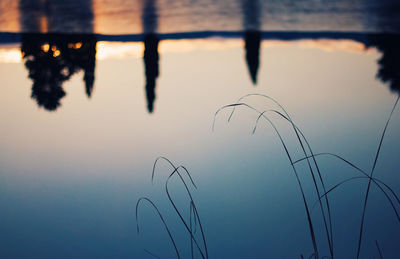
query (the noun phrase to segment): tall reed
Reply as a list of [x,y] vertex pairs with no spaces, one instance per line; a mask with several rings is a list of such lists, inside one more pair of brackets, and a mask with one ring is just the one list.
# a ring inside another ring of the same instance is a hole
[[[296,125],[284,107],[274,99],[266,95],[260,94],[249,94],[238,99],[236,103],[223,106],[215,112],[211,129],[215,130],[216,119],[221,110],[232,109],[227,120],[231,121],[236,110],[242,107],[249,109],[258,115],[252,132],[254,134],[259,126],[260,121],[264,120],[270,125],[278,138],[293,171],[302,199],[306,215],[308,228],[313,251],[307,258],[335,258],[335,250],[333,230],[333,220],[329,197],[330,193],[336,190],[344,184],[358,180],[367,180],[368,184],[362,208],[362,216],[360,222],[360,232],[357,247],[357,258],[359,258],[361,247],[366,209],[371,185],[374,184],[382,193],[393,210],[395,216],[400,224],[400,201],[399,196],[390,186],[374,176],[375,170],[387,128],[399,101],[400,97],[395,102],[382,132],[370,174],[342,156],[332,153],[315,153],[302,130]],[[190,243],[191,258],[194,258],[194,251],[197,250],[202,258],[209,258],[205,232],[195,203],[189,185],[197,188],[188,170],[183,166],[176,166],[168,159],[164,157],[158,157],[154,163],[151,178],[152,184],[154,179],[157,165],[161,159],[171,166],[171,171],[165,182],[165,192],[172,208],[189,235]],[[325,182],[317,160],[321,156],[330,156],[347,165],[360,175],[348,177],[328,188]],[[169,190],[168,184],[171,178],[177,175],[189,198],[189,220],[185,219],[182,212],[178,208]],[[288,123],[296,138],[296,142],[301,150],[303,157],[295,160],[288,147],[287,142],[273,120],[274,115]],[[317,200],[311,205],[307,199],[305,190],[296,165],[303,161],[307,162],[308,170],[312,180],[312,184]],[[329,255],[323,255],[319,246],[320,242],[317,241],[316,230],[317,225],[310,213],[318,206],[323,222],[324,238],[329,249]],[[143,197],[138,200],[136,207],[137,231],[139,232],[138,212],[140,203],[147,201],[155,209],[167,232],[178,258],[182,258],[170,228],[158,208],[149,198]],[[243,101],[251,96],[262,98],[275,104],[279,109],[260,110]],[[375,244],[380,257],[383,258],[383,252],[376,239]],[[201,241],[196,238],[197,227],[200,231]],[[153,256],[158,257],[153,252],[145,251]],[[187,176],[189,182],[182,176],[182,172]],[[301,253],[300,258],[306,258]]]
[[[367,191],[365,196],[357,252],[357,258],[359,257],[364,223],[365,213],[371,183],[374,183],[385,196],[392,208],[399,222],[400,222],[399,211],[398,207],[400,204],[399,198],[392,188],[382,181],[372,176],[379,156],[385,133],[394,111],[398,103],[399,99],[398,97],[387,120],[382,134],[380,140],[370,175],[351,162],[339,155],[328,153],[314,153],[309,142],[302,131],[294,122],[286,110],[281,104],[271,97],[263,94],[248,94],[238,99],[236,103],[226,105],[218,109],[215,113],[212,126],[212,130],[214,131],[217,116],[222,110],[231,109],[228,121],[230,121],[237,108],[244,107],[256,112],[258,116],[253,129],[253,133],[255,132],[261,119],[264,119],[272,128],[278,137],[292,168],[297,181],[302,198],[308,222],[310,237],[314,250],[311,256],[315,258],[320,258],[320,256],[315,234],[315,225],[310,215],[310,206],[306,199],[303,184],[300,180],[298,171],[296,169],[295,165],[302,161],[307,161],[308,169],[313,181],[314,190],[317,195],[317,200],[316,202],[319,206],[324,225],[326,239],[328,244],[330,254],[329,258],[334,258],[334,243],[331,212],[328,194],[343,184],[358,179],[368,179]],[[338,183],[328,190],[325,184],[316,157],[326,155],[334,157],[344,162],[352,168],[363,174],[363,176],[351,177]],[[293,162],[292,156],[282,135],[269,114],[274,114],[288,122],[293,130],[304,157]],[[264,110],[262,111],[243,101],[247,98],[252,96],[260,97],[272,102],[279,107],[279,110],[273,109]]]
[[[151,181],[153,184],[157,165],[161,159],[166,162],[171,166],[172,170],[167,178],[164,185],[166,194],[168,199],[180,221],[184,226],[189,235],[191,247],[191,258],[194,258],[194,247],[196,248],[202,258],[207,259],[209,258],[207,244],[204,229],[199,215],[198,210],[191,191],[188,184],[182,175],[181,171],[186,174],[191,185],[195,188],[197,188],[189,171],[183,166],[175,166],[167,157],[158,157],[154,163],[151,177]],[[171,178],[176,175],[178,175],[180,181],[183,185],[190,200],[189,205],[189,222],[183,217],[183,213],[179,210],[170,193],[168,185]],[[181,256],[172,233],[169,228],[167,223],[164,219],[162,214],[156,205],[148,197],[142,197],[137,201],[136,208],[136,213],[137,231],[139,234],[139,223],[138,218],[139,206],[142,201],[146,201],[152,205],[152,206],[157,212],[169,236],[171,242],[174,247],[178,259],[182,257]],[[197,228],[197,224],[200,230],[201,240],[201,244],[195,236]]]

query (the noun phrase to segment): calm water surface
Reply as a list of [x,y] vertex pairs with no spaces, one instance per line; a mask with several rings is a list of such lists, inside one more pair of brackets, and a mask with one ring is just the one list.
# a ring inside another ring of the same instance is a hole
[[252,0],[148,0],[131,1],[127,0],[80,0],[60,1],[2,0],[0,4],[0,24],[1,31],[16,32],[48,32],[78,32],[112,34],[131,34],[140,33],[146,30],[142,25],[142,20],[146,17],[147,21],[154,22],[154,17],[157,17],[158,33],[194,31],[221,30],[234,31],[253,28],[265,31],[278,30],[322,31],[327,30],[332,31],[399,32],[400,19],[398,15],[400,7],[399,1],[387,0],[378,1],[368,0],[349,1],[345,0],[333,1],[318,0],[314,1],[304,0],[298,1]]
[[[304,203],[294,171],[278,135],[267,121],[260,119],[256,132],[252,134],[259,114],[244,106],[238,106],[228,124],[231,107],[217,113],[213,130],[214,115],[219,108],[237,102],[239,97],[252,93],[271,96],[284,106],[297,126],[303,132],[315,154],[327,152],[339,155],[355,166],[329,155],[317,156],[318,170],[310,158],[312,172],[320,171],[327,191],[349,178],[354,177],[328,193],[332,227],[328,230],[335,258],[357,258],[363,203],[369,181],[359,170],[371,173],[383,130],[399,94],[399,4],[391,1],[296,1],[134,1],[0,1],[0,111],[0,258],[155,258],[176,258],[176,253],[156,210],[147,202],[140,203],[138,217],[141,231],[137,233],[135,210],[138,199],[148,197],[157,207],[167,223],[182,258],[191,258],[190,235],[174,210],[165,191],[165,182],[173,171],[166,161],[159,160],[152,185],[152,166],[157,157],[164,156],[189,170],[198,189],[189,184],[204,231],[209,258],[306,258],[315,253]],[[400,194],[398,155],[400,150],[400,110],[396,106],[386,130],[373,175],[392,189],[392,193],[383,185],[388,197],[372,181],[367,204],[359,258],[396,258],[399,253],[400,227],[396,212],[400,214],[400,206],[393,193]],[[294,164],[308,204],[320,258],[331,254],[320,206],[307,160]],[[241,101],[266,112],[284,141],[293,162],[305,156],[290,123],[273,111],[280,107],[262,96],[249,96]],[[168,182],[170,194],[186,222],[190,222],[190,199],[176,174]],[[204,256],[206,252],[199,227],[196,221],[195,237]],[[325,192],[316,173],[320,196]],[[201,258],[201,253],[194,248],[194,258]],[[328,209],[324,199],[323,208],[326,214]]]

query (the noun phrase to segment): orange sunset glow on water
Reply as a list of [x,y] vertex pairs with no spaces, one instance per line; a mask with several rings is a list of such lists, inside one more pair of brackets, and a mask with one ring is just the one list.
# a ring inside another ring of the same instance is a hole
[[[372,48],[368,48],[363,44],[355,41],[347,40],[340,41],[336,40],[302,40],[289,42],[285,41],[265,40],[262,44],[262,48],[276,48],[288,46],[293,46],[299,48],[311,48],[320,49],[326,51],[344,51],[367,54],[374,50]],[[160,45],[160,53],[180,53],[203,50],[209,51],[216,50],[238,49],[243,47],[243,44],[241,40],[227,40],[211,39],[201,40],[169,40],[163,41]],[[141,58],[143,55],[143,43],[133,43],[103,42],[101,41],[97,43],[97,48],[96,59],[102,60],[105,59]],[[0,63],[17,63],[22,61],[21,51],[20,51],[19,47],[14,45],[0,47]],[[79,43],[75,43],[74,45],[70,45],[71,48],[79,48]],[[43,48],[48,48],[48,45],[44,45]]]

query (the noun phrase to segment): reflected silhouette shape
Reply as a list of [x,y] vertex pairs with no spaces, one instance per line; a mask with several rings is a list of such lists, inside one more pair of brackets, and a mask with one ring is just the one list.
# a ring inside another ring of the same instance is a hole
[[60,100],[66,95],[62,85],[65,81],[69,80],[72,75],[80,70],[84,70],[84,77],[86,93],[89,98],[92,94],[94,82],[95,60],[97,38],[93,35],[73,35],[51,34],[23,34],[21,37],[21,53],[25,61],[25,65],[29,72],[29,77],[33,81],[31,97],[36,100],[38,106],[50,111],[56,110],[60,105]]
[[260,53],[261,33],[260,29],[261,25],[261,6],[259,0],[242,0],[243,26],[245,30],[244,34],[245,42],[245,57],[250,76],[253,83],[255,86],[257,83],[257,76],[260,62],[259,59]]
[[145,86],[148,112],[152,113],[154,109],[154,104],[156,97],[155,91],[156,87],[156,80],[159,75],[159,55],[158,51],[159,39],[155,32],[156,32],[158,25],[158,16],[156,10],[156,0],[146,0],[143,7],[142,14],[142,24],[144,35],[144,60],[145,70],[146,84]]
[[261,39],[261,35],[260,31],[246,31],[245,34],[245,40],[246,60],[248,68],[253,84],[256,85],[257,83],[257,74],[259,66],[259,56]]
[[377,61],[379,68],[376,76],[383,82],[389,84],[391,91],[400,95],[400,39],[400,35],[374,35],[369,37],[369,46],[373,46],[377,48],[382,54],[381,58]]
[[[96,36],[81,33],[93,33],[93,21],[94,17],[92,0],[71,0],[70,5],[72,9],[65,10],[65,3],[60,0],[19,0],[20,19],[20,24],[22,32],[30,32],[21,34],[21,49],[22,55],[25,61],[25,65],[29,72],[29,77],[33,82],[31,97],[37,101],[39,107],[43,107],[47,110],[52,111],[56,110],[60,105],[60,100],[66,95],[63,89],[62,84],[70,78],[75,73],[81,70],[84,70],[84,77],[86,93],[89,98],[92,94],[94,83],[95,58],[96,52]],[[46,34],[55,31],[63,31],[76,34],[60,34],[54,33]]]
[[151,114],[153,112],[155,96],[156,80],[159,74],[159,66],[158,64],[159,60],[158,45],[159,41],[158,37],[154,34],[147,34],[144,39],[145,50],[144,51],[144,61],[145,67],[146,83],[145,90],[146,88],[147,106],[148,110]]

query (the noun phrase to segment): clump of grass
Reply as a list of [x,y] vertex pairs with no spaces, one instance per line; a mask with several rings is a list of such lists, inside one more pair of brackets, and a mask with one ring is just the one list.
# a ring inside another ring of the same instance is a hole
[[[399,212],[395,204],[400,205],[400,201],[398,195],[387,184],[373,176],[380,152],[386,131],[394,111],[399,101],[400,96],[395,103],[383,130],[375,157],[372,169],[370,174],[368,174],[353,163],[346,159],[338,155],[330,153],[314,153],[307,139],[301,130],[294,122],[284,107],[274,99],[266,95],[260,94],[248,94],[238,99],[236,103],[226,105],[217,110],[215,114],[212,126],[212,130],[214,131],[217,116],[222,110],[231,109],[231,112],[228,118],[228,123],[231,119],[237,108],[242,107],[247,108],[258,114],[253,131],[254,135],[261,119],[264,119],[272,128],[276,134],[285,152],[297,181],[302,198],[308,222],[310,238],[313,246],[313,252],[309,258],[320,258],[319,250],[316,239],[315,228],[310,212],[310,205],[307,201],[304,188],[295,165],[302,161],[306,161],[308,165],[308,170],[312,179],[315,192],[317,196],[317,200],[313,207],[319,205],[320,210],[324,225],[325,235],[329,250],[329,256],[322,256],[322,258],[334,258],[334,244],[331,212],[328,194],[343,184],[358,179],[368,179],[368,184],[366,194],[364,200],[359,239],[357,249],[357,259],[359,257],[361,246],[365,215],[369,192],[371,184],[373,182],[385,196],[393,209],[395,215],[400,223]],[[351,177],[342,181],[327,189],[325,184],[316,158],[323,155],[332,156],[344,162],[352,168],[364,176]],[[286,143],[282,135],[274,122],[271,115],[276,115],[280,118],[288,122],[293,130],[304,157],[298,160],[294,161]],[[243,101],[250,96],[255,96],[263,98],[278,106],[279,110],[271,109],[262,111]],[[376,241],[380,256],[381,251]]]
[[[182,171],[187,176],[191,185],[195,188],[197,188],[188,170],[183,166],[175,166],[170,160],[165,157],[158,157],[154,163],[151,178],[151,182],[153,183],[158,162],[162,160],[168,163],[172,169],[164,184],[165,188],[165,192],[168,198],[168,199],[180,221],[185,227],[186,230],[189,235],[191,248],[191,258],[194,258],[194,250],[196,248],[202,258],[208,259],[208,249],[204,230],[198,211],[197,207],[188,184],[182,175]],[[189,218],[188,222],[183,216],[183,214],[178,208],[174,200],[169,191],[169,187],[168,186],[170,179],[177,175],[180,181],[183,185],[189,198]],[[152,200],[146,197],[141,197],[136,204],[136,213],[137,231],[139,234],[139,225],[138,216],[140,204],[145,201],[149,203],[156,211],[169,236],[171,242],[175,250],[177,258],[181,258],[180,252],[178,247],[168,225],[158,207],[154,204]],[[200,228],[201,242],[197,240],[196,236],[197,228]],[[150,254],[157,257],[154,253],[146,250]]]
[[[387,128],[400,98],[399,96],[396,101],[383,129],[370,174],[345,158],[339,155],[331,153],[315,153],[305,135],[301,130],[294,122],[284,107],[278,102],[269,96],[260,94],[250,94],[239,98],[237,102],[233,104],[226,105],[217,110],[213,118],[212,130],[214,131],[217,116],[222,110],[231,109],[231,113],[228,117],[228,122],[231,120],[237,108],[243,107],[251,110],[258,114],[252,133],[254,134],[259,125],[260,121],[264,120],[270,125],[277,136],[285,153],[297,182],[306,214],[310,237],[313,248],[313,252],[307,258],[335,258],[335,251],[332,219],[329,198],[330,193],[346,183],[361,179],[368,180],[367,190],[365,195],[363,204],[360,231],[357,247],[357,258],[359,258],[363,234],[364,222],[366,209],[370,187],[373,184],[382,192],[389,203],[399,223],[400,223],[400,201],[399,197],[393,189],[387,184],[373,175],[379,156]],[[192,195],[189,185],[197,188],[188,170],[183,166],[175,166],[171,161],[164,157],[160,157],[155,160],[152,171],[151,182],[153,182],[155,175],[157,163],[162,160],[168,163],[171,167],[171,172],[165,182],[165,191],[169,201],[173,209],[189,235],[191,248],[191,257],[194,258],[194,251],[197,250],[202,258],[209,258],[207,244],[204,231],[197,208]],[[330,156],[344,163],[361,175],[349,177],[335,184],[331,187],[327,188],[322,175],[317,159],[319,156]],[[169,191],[168,184],[170,180],[174,176],[178,177],[183,185],[189,198],[189,220],[185,219],[182,212],[178,209]],[[295,135],[303,157],[294,161],[293,157],[283,136],[273,120],[273,115],[287,122]],[[306,193],[299,175],[296,165],[303,161],[307,162],[308,170],[312,180],[312,185],[316,196],[316,200],[312,206],[307,200]],[[316,231],[316,225],[311,216],[311,211],[318,206],[323,222],[324,234],[324,239],[329,249],[329,255],[321,256],[321,250],[318,245],[322,242],[317,242]],[[139,205],[144,202],[148,203],[155,209],[167,232],[171,242],[174,247],[177,257],[181,258],[180,252],[168,225],[157,206],[148,198],[144,197],[138,200],[136,207],[137,230],[139,233],[139,226],[138,217]],[[259,110],[244,101],[247,98],[252,96],[261,97],[277,105],[280,109]],[[376,239],[375,244],[380,257],[383,258],[382,250]],[[197,228],[200,229],[201,241],[197,240],[196,235]],[[159,257],[146,249],[145,251],[155,257]],[[188,178],[188,183],[182,175],[183,172]],[[305,258],[302,253],[300,257]]]

